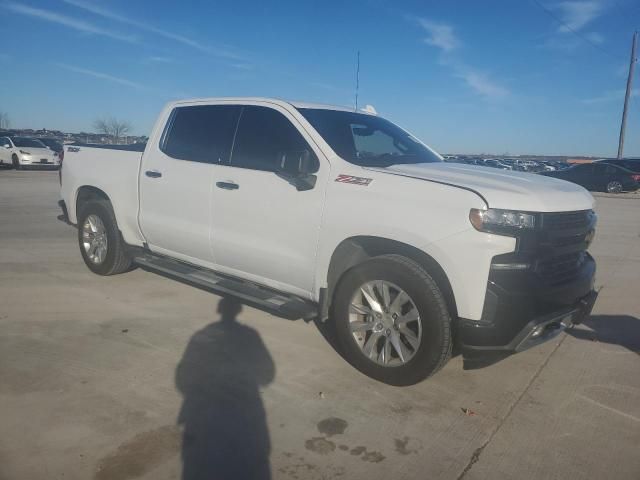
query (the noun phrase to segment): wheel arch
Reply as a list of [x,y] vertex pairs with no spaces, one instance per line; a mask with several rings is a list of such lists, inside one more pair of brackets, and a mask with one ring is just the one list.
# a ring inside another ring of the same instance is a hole
[[78,188],[75,199],[75,206],[76,218],[79,218],[80,209],[82,205],[89,201],[94,200],[104,200],[108,202],[113,207],[111,200],[107,194],[102,190],[96,187],[88,185],[85,185]]
[[321,316],[324,321],[327,317],[336,287],[343,275],[348,271],[367,260],[377,256],[388,254],[397,254],[406,257],[415,262],[426,270],[436,282],[444,295],[452,318],[457,318],[457,309],[452,287],[447,275],[438,262],[427,253],[413,246],[399,241],[377,236],[355,236],[343,240],[335,249],[331,257],[327,274],[327,287],[326,294],[321,297]]

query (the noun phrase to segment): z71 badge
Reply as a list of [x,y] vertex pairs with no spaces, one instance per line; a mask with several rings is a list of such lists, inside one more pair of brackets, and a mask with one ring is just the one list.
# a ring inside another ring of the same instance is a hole
[[336,182],[354,184],[358,185],[367,186],[371,183],[373,179],[342,174],[340,174],[335,180]]

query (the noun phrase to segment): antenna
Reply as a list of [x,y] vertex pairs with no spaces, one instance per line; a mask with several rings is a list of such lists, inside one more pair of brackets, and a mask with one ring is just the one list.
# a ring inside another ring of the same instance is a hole
[[357,59],[356,78],[355,99],[355,111],[357,111],[358,107],[358,102],[359,82],[360,61],[360,52],[358,49],[357,54]]

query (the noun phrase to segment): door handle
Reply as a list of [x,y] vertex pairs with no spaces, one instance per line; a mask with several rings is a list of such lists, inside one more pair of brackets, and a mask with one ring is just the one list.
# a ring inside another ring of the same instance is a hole
[[239,185],[235,183],[231,182],[216,182],[216,186],[219,188],[230,190],[235,190],[239,189]]
[[147,170],[145,173],[146,176],[152,178],[158,178],[162,177],[162,173],[156,170]]

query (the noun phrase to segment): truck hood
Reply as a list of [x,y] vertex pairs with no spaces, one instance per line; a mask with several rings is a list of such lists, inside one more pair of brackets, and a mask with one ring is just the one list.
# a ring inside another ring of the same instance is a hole
[[367,169],[388,174],[400,175],[423,180],[447,184],[474,191],[484,198],[490,208],[505,209],[538,212],[548,212],[585,210],[593,208],[594,200],[590,193],[582,187],[570,182],[535,174],[494,169],[487,167],[440,162],[442,163],[401,164],[383,168],[372,167]]

